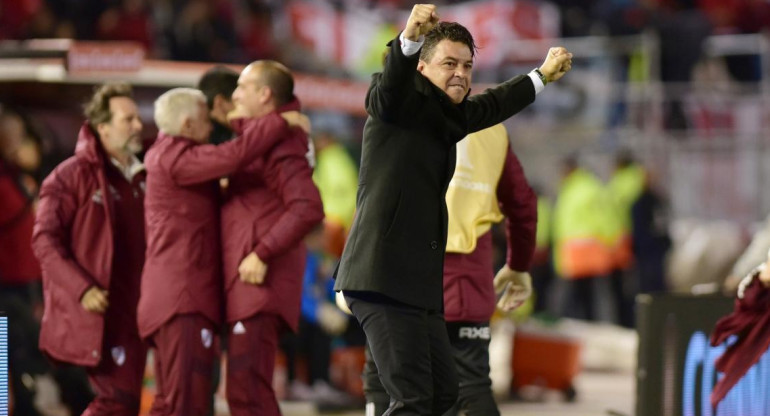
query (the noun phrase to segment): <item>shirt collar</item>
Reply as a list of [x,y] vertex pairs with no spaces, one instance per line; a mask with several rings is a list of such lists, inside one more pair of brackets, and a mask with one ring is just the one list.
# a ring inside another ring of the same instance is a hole
[[144,164],[134,155],[132,155],[128,166],[123,166],[118,160],[113,157],[109,157],[111,162],[123,175],[129,182],[132,182],[134,176],[145,169]]

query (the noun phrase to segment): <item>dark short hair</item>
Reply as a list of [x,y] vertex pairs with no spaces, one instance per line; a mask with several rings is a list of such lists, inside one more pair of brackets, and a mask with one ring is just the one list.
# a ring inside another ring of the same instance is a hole
[[425,35],[425,39],[420,54],[420,59],[427,62],[431,60],[435,50],[436,45],[444,39],[465,44],[470,50],[472,56],[474,58],[477,47],[470,32],[465,27],[458,23],[454,22],[439,22]]
[[291,101],[294,96],[293,87],[294,89],[294,82],[293,77],[289,69],[284,65],[276,61],[270,60],[261,60],[254,63],[259,70],[258,74],[260,82],[270,88],[275,99],[275,104],[279,107]]
[[214,101],[217,95],[222,95],[226,100],[231,100],[233,93],[237,87],[239,73],[227,67],[219,65],[212,68],[205,72],[198,82],[197,88],[203,92],[206,97],[207,105],[209,109],[213,108]]
[[121,97],[133,98],[133,93],[132,88],[128,83],[107,83],[97,87],[94,93],[90,99],[84,106],[84,114],[92,128],[96,129],[97,125],[110,122],[112,117],[109,104],[112,98]]

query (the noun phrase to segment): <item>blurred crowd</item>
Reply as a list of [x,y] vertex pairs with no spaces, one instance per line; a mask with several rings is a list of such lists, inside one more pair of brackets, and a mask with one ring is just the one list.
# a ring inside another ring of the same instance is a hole
[[[260,0],[108,0],[1,0],[0,5],[0,39],[69,38],[84,40],[111,40],[134,41],[141,43],[153,58],[192,61],[246,63],[258,59],[270,58],[289,63],[295,68],[307,67],[311,56],[295,53],[298,46],[287,34],[285,13],[292,1]],[[596,35],[625,35],[638,33],[648,28],[655,29],[672,44],[669,49],[683,51],[676,45],[691,46],[708,34],[737,33],[757,33],[770,26],[770,4],[761,0],[605,0],[587,1],[553,0],[560,13],[561,35],[565,37]],[[328,0],[327,4],[341,12],[363,9],[408,10],[413,3],[400,0]],[[687,73],[689,67],[683,67],[678,74],[669,74],[673,81]],[[459,4],[465,1],[449,0],[438,4]],[[674,53],[663,59],[684,59]]]

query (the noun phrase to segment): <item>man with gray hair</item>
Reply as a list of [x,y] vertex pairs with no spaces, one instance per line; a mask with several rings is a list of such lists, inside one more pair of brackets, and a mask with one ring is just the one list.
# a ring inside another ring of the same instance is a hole
[[218,179],[237,171],[268,151],[295,125],[310,130],[307,117],[297,112],[276,113],[256,120],[243,121],[242,136],[221,145],[207,144],[211,128],[205,97],[198,89],[177,88],[164,93],[155,101],[155,120],[159,130],[158,139],[145,156],[148,175],[145,204],[147,239],[146,259],[142,276],[142,288],[138,311],[139,334],[156,349],[155,358],[157,391],[151,412],[153,416],[191,416],[207,414],[211,398],[211,375],[213,362],[218,355],[217,328],[222,322],[222,281],[220,255],[219,194]]

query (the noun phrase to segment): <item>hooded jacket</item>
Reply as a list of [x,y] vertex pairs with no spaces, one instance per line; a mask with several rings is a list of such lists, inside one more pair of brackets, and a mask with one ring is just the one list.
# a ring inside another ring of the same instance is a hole
[[[114,196],[106,176],[107,159],[99,141],[88,123],[84,123],[80,131],[74,155],[60,164],[43,182],[33,234],[33,249],[41,265],[43,273],[44,312],[41,324],[40,347],[42,351],[57,360],[85,366],[96,366],[101,359],[104,330],[104,315],[87,311],[82,307],[80,300],[87,289],[94,285],[109,292],[112,273],[114,250]],[[134,180],[143,180],[143,173]]]

